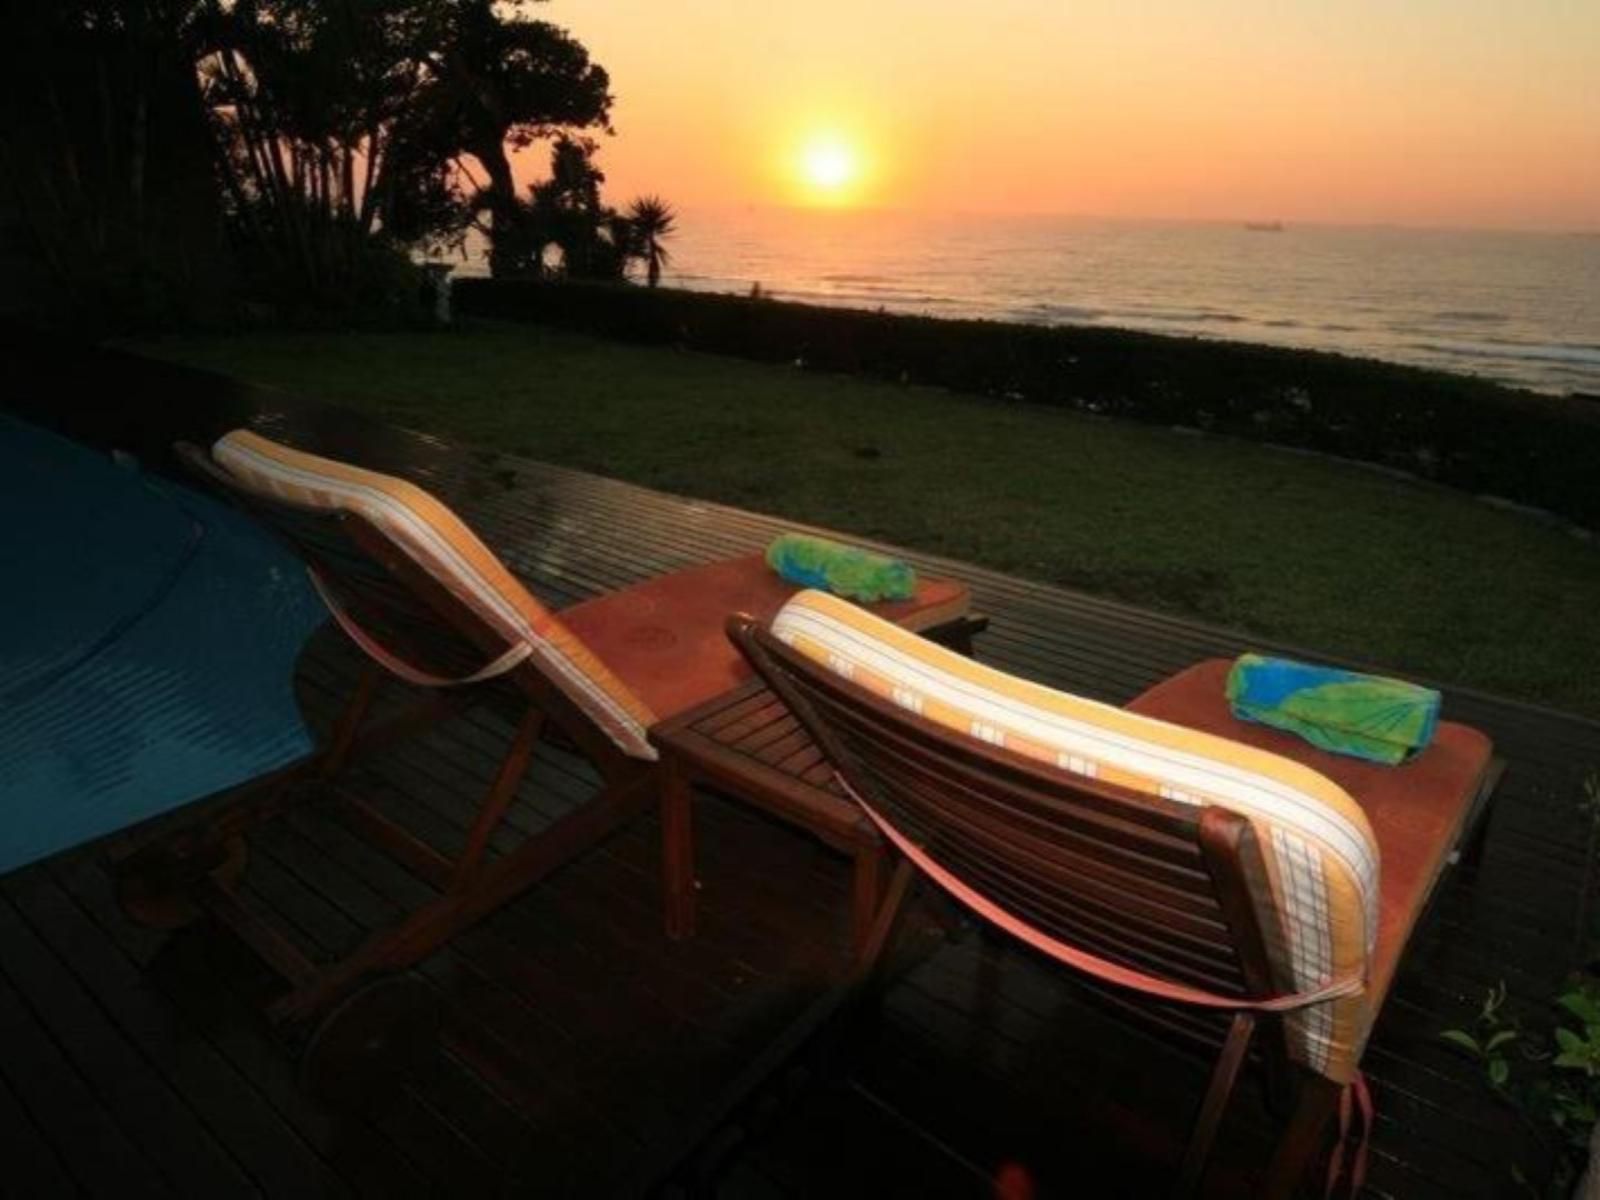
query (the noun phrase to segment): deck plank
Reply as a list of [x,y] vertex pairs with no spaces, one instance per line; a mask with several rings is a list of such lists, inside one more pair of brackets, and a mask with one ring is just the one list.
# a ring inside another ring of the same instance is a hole
[[132,1045],[118,1034],[95,1003],[7,900],[0,900],[0,957],[11,985],[0,989],[0,1039],[7,1082],[33,1113],[37,1124],[57,1139],[56,1150],[84,1186],[99,1191],[146,1195],[239,1196],[255,1194],[246,1177],[206,1133],[182,1099],[161,1081]]
[[141,954],[150,932],[129,923],[116,906],[108,876],[95,863],[78,861],[56,872],[62,886],[111,938],[119,942],[142,967],[146,978],[210,1045],[256,1088],[284,1123],[292,1127],[328,1167],[335,1180],[303,1194],[337,1194],[342,1188],[373,1199],[398,1194],[416,1178],[405,1169],[400,1151],[357,1114],[331,1114],[299,1089],[292,1059],[272,1035],[256,1008],[239,994],[237,981],[218,973],[205,958],[201,937],[160,935],[163,949],[154,957]]
[[[23,1107],[21,1101],[4,1081],[0,1078],[0,1129],[5,1131],[5,1164],[0,1176],[0,1197],[71,1196],[79,1190],[69,1174],[64,1163],[45,1135]],[[7,1001],[0,998],[0,1012]]]
[[147,975],[133,966],[48,874],[35,873],[5,890],[41,939],[55,947],[86,991],[101,1001],[119,1032],[141,1051],[243,1171],[253,1186],[270,1196],[338,1195],[324,1163],[282,1120],[247,1081],[175,1012]]

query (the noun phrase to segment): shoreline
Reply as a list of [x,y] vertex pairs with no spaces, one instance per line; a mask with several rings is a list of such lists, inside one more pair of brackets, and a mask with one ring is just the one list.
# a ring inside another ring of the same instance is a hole
[[[1600,249],[1581,239],[1478,231],[1288,224],[1280,234],[1249,231],[1243,222],[1130,222],[1088,217],[1029,219],[880,212],[757,209],[683,218],[663,284],[676,290],[744,299],[754,291],[783,302],[905,315],[1121,330],[1322,351],[1449,372],[1551,395],[1600,394]],[[485,268],[473,245],[451,263],[466,279]]]
[[[929,295],[896,301],[892,296],[878,303],[859,295],[765,287],[757,281],[746,287],[724,276],[697,275],[669,277],[656,291],[743,301],[751,299],[867,315],[1006,325],[1032,329],[1094,331],[1135,336],[1144,335],[1281,351],[1328,355],[1364,363],[1436,373],[1520,393],[1600,404],[1600,381],[1594,391],[1568,385],[1542,387],[1521,379],[1384,355],[1380,349],[1325,346],[1290,340],[1275,341],[1259,336],[1263,330],[1326,329],[1357,333],[1352,327],[1311,325],[1291,319],[1258,320],[1232,313],[1193,311],[1165,322],[1143,325],[1127,321],[1132,314],[1042,300],[1031,307],[1040,314],[1037,319],[1022,310],[996,305],[991,310],[951,297]],[[1506,355],[1525,362],[1590,362],[1589,351],[1600,370],[1600,345],[1505,343],[1505,349],[1520,348],[1546,352]],[[1496,357],[1495,343],[1476,344],[1464,339],[1449,349],[1461,358]],[[494,281],[487,273],[453,274],[452,286]],[[1236,336],[1222,330],[1239,325],[1249,332]]]
[[1379,465],[1468,492],[1547,511],[1584,529],[1600,530],[1600,499],[1590,481],[1600,450],[1600,405],[1586,398],[1553,395],[1444,371],[1346,355],[1339,352],[1093,326],[1055,326],[910,315],[678,289],[465,278],[454,287],[458,311],[467,316],[529,321],[629,342],[670,346],[897,383],[930,385],[1005,401],[1053,406],[1167,426],[1187,427]]
[[[1068,329],[1198,340],[1225,345],[1332,355],[1361,362],[1433,372],[1535,395],[1600,403],[1600,391],[1590,392],[1568,386],[1543,387],[1497,375],[1407,360],[1377,350],[1322,346],[1299,341],[1271,341],[1258,336],[1264,329],[1318,329],[1294,320],[1259,321],[1232,313],[1194,312],[1172,320],[1165,326],[1126,323],[1126,313],[1111,313],[1063,303],[1039,302],[1036,309],[1060,312],[1062,319],[1032,319],[1022,312],[1001,307],[992,313],[947,297],[923,297],[898,308],[852,296],[831,296],[825,293],[763,288],[759,297],[776,302],[876,315],[923,317],[936,320],[973,321],[1041,329]],[[1593,349],[1600,365],[1600,348],[1552,343],[1536,347],[1548,353],[1514,355],[1524,362],[1590,362],[1587,357],[1570,358],[1571,353]],[[665,285],[660,289],[736,299],[751,299],[750,293],[725,286],[728,281],[719,277],[692,277],[705,280],[713,286]],[[1481,350],[1465,340],[1451,350],[1463,358],[1494,356],[1494,347],[1487,342]],[[1234,327],[1248,327],[1249,333],[1236,336],[1222,331]]]
[[[664,283],[653,290],[631,281],[619,284],[590,281],[495,279],[487,275],[455,275],[450,280],[455,293],[470,292],[481,285],[544,288],[554,290],[609,292],[664,297],[707,298],[731,303],[809,310],[871,320],[931,322],[953,326],[981,326],[1031,333],[1059,334],[1190,344],[1226,350],[1329,360],[1382,373],[1409,374],[1540,402],[1581,405],[1600,404],[1600,392],[1543,390],[1480,374],[1400,361],[1373,353],[1297,344],[1293,345],[1215,334],[1199,329],[1184,332],[1147,329],[1131,325],[1064,320],[1057,322],[1031,321],[1016,317],[957,313],[930,313],[861,304],[845,298],[833,303],[827,297],[762,290],[755,294],[722,288],[683,287]],[[469,308],[457,307],[464,316],[480,315]]]

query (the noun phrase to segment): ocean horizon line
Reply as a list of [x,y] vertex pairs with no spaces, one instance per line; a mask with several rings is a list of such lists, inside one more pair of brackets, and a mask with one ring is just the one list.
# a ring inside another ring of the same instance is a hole
[[[1325,351],[1481,377],[1544,394],[1600,393],[1600,239],[1547,234],[1309,225],[1250,230],[1244,222],[1075,217],[909,217],[883,208],[823,216],[815,209],[749,206],[679,214],[662,282],[695,291],[762,295],[818,305],[1051,326],[1073,324]],[[480,237],[457,264],[463,276],[487,272]]]
[[907,206],[863,204],[835,205],[764,201],[690,202],[679,205],[680,217],[723,216],[762,212],[845,220],[855,217],[882,217],[930,220],[1035,221],[1075,221],[1148,226],[1198,226],[1247,229],[1264,224],[1282,225],[1282,233],[1297,229],[1336,231],[1503,235],[1560,238],[1600,238],[1600,221],[1591,227],[1575,227],[1565,223],[1535,224],[1480,224],[1389,219],[1375,220],[1336,220],[1322,217],[1300,218],[1272,213],[1241,214],[1234,216],[1197,216],[1105,213],[1070,210],[1016,210],[936,209]]

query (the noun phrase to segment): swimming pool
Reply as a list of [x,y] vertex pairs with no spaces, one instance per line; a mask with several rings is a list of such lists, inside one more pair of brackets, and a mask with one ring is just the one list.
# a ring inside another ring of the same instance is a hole
[[148,473],[126,456],[109,456],[0,413],[0,873],[114,832],[292,762],[312,750],[293,695],[293,667],[302,645],[326,615],[297,561],[244,515],[200,493]]

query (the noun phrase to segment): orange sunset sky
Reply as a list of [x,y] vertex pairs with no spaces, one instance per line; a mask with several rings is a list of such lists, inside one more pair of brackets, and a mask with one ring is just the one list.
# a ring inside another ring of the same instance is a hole
[[[614,201],[648,190],[686,208],[767,203],[835,204],[944,212],[999,212],[1574,229],[1600,228],[1600,0],[1093,0],[804,0],[800,3],[724,0],[552,0],[528,11],[571,30],[612,74],[617,136],[604,139],[600,159]],[[529,180],[544,170],[541,154],[520,165]]]

